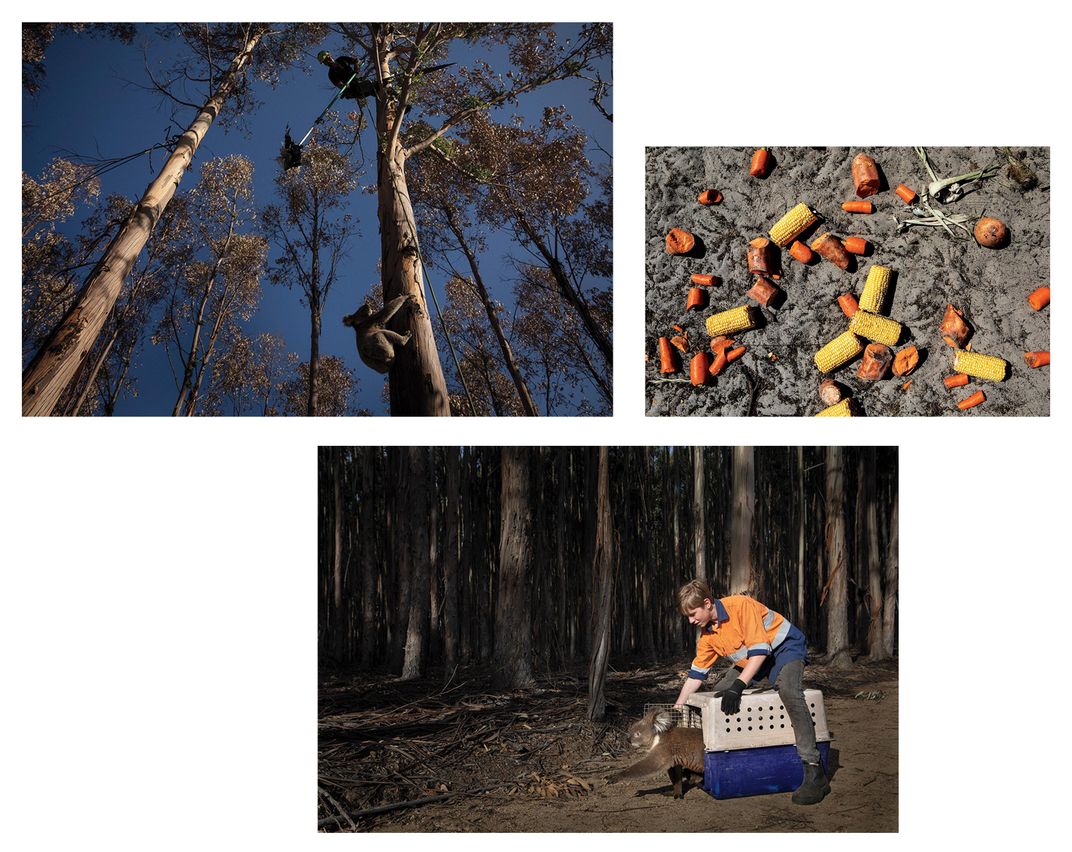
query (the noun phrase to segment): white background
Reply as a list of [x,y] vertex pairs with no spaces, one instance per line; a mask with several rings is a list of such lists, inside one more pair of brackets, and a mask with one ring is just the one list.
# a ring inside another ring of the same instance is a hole
[[[328,20],[373,8],[376,18],[488,20],[530,12],[549,20],[615,20],[615,417],[611,420],[203,420],[21,420],[18,401],[18,323],[15,176],[18,19],[86,20],[84,5],[23,4],[6,23],[5,262],[9,280],[4,301],[3,584],[0,601],[3,659],[0,841],[9,849],[49,849],[91,844],[116,849],[303,849],[325,844],[413,845],[417,838],[379,835],[329,839],[316,834],[316,447],[320,444],[898,444],[901,448],[900,700],[900,835],[868,836],[873,846],[1026,844],[1049,837],[1067,808],[1069,557],[1061,527],[1068,523],[1067,382],[1056,368],[1049,419],[656,419],[643,417],[644,151],[645,145],[1051,145],[1053,262],[1056,280],[1067,271],[1069,218],[1061,201],[1068,142],[1069,27],[1062,8],[1044,3],[819,2],[613,4],[574,2],[522,7],[488,3],[314,4],[244,3],[93,7],[99,19],[138,20],[151,16],[292,18],[298,10]],[[714,837],[713,843],[843,845],[861,841],[807,835],[789,838]],[[538,849],[548,837],[435,837],[436,846],[503,843]],[[1064,328],[1059,282],[1051,344],[1059,350]],[[575,835],[549,841],[578,847],[605,839]],[[651,838],[615,837],[628,848],[647,848]]]

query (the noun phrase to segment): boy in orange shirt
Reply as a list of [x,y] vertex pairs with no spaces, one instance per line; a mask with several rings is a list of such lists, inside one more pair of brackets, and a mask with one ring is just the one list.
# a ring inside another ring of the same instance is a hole
[[804,781],[791,797],[795,804],[819,803],[831,791],[817,749],[813,724],[803,692],[802,678],[806,657],[805,636],[785,618],[751,598],[739,595],[716,599],[707,583],[694,579],[678,591],[679,610],[701,629],[695,657],[675,704],[680,706],[700,688],[718,657],[727,656],[734,665],[714,686],[714,691],[722,695],[721,710],[729,715],[739,711],[741,694],[752,681],[766,679],[775,686],[792,724],[798,754],[803,762]]

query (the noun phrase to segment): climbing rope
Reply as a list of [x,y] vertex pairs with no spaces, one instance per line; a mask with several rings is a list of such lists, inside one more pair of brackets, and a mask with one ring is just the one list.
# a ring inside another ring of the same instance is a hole
[[358,76],[360,72],[360,67],[334,96],[328,104],[314,121],[305,135],[298,144],[299,148],[305,144],[311,135],[316,126],[324,117],[334,104],[343,94]]

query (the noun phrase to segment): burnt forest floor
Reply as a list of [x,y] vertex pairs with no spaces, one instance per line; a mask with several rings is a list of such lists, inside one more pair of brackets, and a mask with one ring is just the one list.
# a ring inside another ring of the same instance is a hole
[[488,674],[459,673],[445,687],[435,675],[407,683],[383,674],[321,675],[319,693],[319,831],[406,832],[643,832],[734,831],[745,825],[766,831],[898,831],[898,687],[896,662],[874,663],[862,660],[845,670],[810,664],[804,685],[822,689],[831,733],[832,793],[816,807],[793,806],[789,793],[717,801],[699,787],[689,787],[683,800],[675,800],[664,773],[638,782],[607,785],[605,777],[635,761],[623,732],[648,703],[673,702],[685,672],[671,667],[650,667],[609,673],[606,684],[608,711],[604,722],[587,721],[587,682],[583,672],[538,677],[533,689],[511,692],[494,691]]
[[[912,218],[893,190],[901,182],[920,193],[929,179],[916,153],[910,147],[836,148],[771,148],[776,163],[765,180],[748,176],[749,148],[648,148],[646,159],[646,414],[651,415],[810,416],[823,409],[817,390],[822,377],[812,360],[817,350],[849,327],[835,299],[847,291],[859,296],[869,268],[877,262],[895,273],[885,313],[903,326],[898,350],[913,343],[920,352],[920,363],[908,379],[889,376],[873,383],[857,379],[858,358],[829,375],[842,386],[865,416],[977,416],[1049,414],[1049,367],[1027,368],[1023,352],[1050,349],[1049,306],[1036,313],[1027,302],[1028,293],[1050,282],[1050,160],[1048,148],[1017,149],[1037,175],[1040,185],[1023,192],[1011,181],[1000,148],[926,148],[934,170],[942,177],[955,176],[1000,160],[1001,172],[955,202],[939,206],[945,213],[970,215],[998,217],[1009,226],[1010,244],[1000,249],[983,248],[971,238],[953,239],[940,228],[913,228],[898,234],[897,220]],[[746,264],[747,245],[801,201],[822,217],[809,236],[829,231],[838,236],[863,236],[871,245],[871,254],[856,259],[847,272],[818,257],[805,267],[781,250],[781,297],[767,309],[745,296],[753,281]],[[707,386],[693,387],[688,382],[690,356],[709,349],[704,320],[713,313],[748,303],[763,319],[759,328],[733,335],[748,351]],[[952,373],[953,351],[942,339],[938,329],[949,302],[962,311],[974,330],[970,343],[973,351],[1001,357],[1008,363],[1004,382],[974,381],[952,392],[941,381]],[[841,202],[856,198],[851,175],[851,160],[861,150],[874,157],[884,179],[871,216],[843,212]],[[687,333],[687,353],[680,356],[683,372],[664,378],[659,373],[658,338],[677,336],[676,325]],[[685,311],[691,273],[715,274],[722,282],[707,289],[707,305],[701,310]],[[674,227],[695,233],[697,245],[689,255],[671,256],[665,252],[665,236]],[[697,194],[706,187],[720,190],[725,200],[708,208],[697,203]],[[958,411],[956,403],[982,388],[987,402],[965,412]]]

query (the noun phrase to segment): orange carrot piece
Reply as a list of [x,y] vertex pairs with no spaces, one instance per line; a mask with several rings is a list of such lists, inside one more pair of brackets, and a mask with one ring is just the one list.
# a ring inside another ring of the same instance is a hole
[[700,352],[692,357],[690,364],[690,380],[693,385],[697,386],[706,384],[709,364],[709,356],[704,352]]
[[770,157],[768,150],[765,148],[760,148],[755,151],[751,159],[749,174],[755,177],[764,177],[768,174]]
[[847,252],[856,255],[865,255],[868,250],[868,243],[864,238],[854,236],[843,239],[843,244]]
[[698,287],[694,287],[689,290],[687,300],[686,311],[694,309],[698,309],[702,310],[705,306],[706,300],[706,291]]
[[1050,287],[1047,285],[1038,288],[1029,295],[1027,299],[1032,308],[1037,312],[1048,305],[1050,301]]
[[840,307],[845,315],[851,319],[858,309],[858,302],[852,293],[847,293],[839,296],[837,300]]
[[708,372],[711,377],[716,377],[724,369],[728,362],[728,359],[725,350],[717,352]]
[[702,205],[707,206],[720,203],[723,199],[722,195],[718,190],[712,189],[706,189],[698,194],[698,202]]
[[671,342],[667,337],[659,337],[659,343],[660,365],[660,374],[676,373],[679,369],[679,363],[677,355]]
[[684,331],[683,327],[680,327],[682,326],[674,324],[673,328],[680,333],[683,333]]
[[961,373],[957,373],[944,378],[943,382],[947,389],[952,389],[966,385],[969,382],[970,378],[967,374]]
[[852,175],[855,192],[859,198],[865,198],[878,192],[881,184],[879,177],[877,165],[873,158],[861,152],[854,157],[851,166]]
[[842,208],[845,212],[854,213],[870,214],[874,212],[874,205],[869,201],[854,201],[850,200],[842,203]]
[[744,346],[741,346],[726,352],[726,359],[728,363],[732,363],[744,355],[748,347]]
[[710,350],[716,355],[720,353],[734,344],[734,340],[724,335],[720,335],[710,340]]
[[966,410],[976,406],[982,403],[986,400],[985,394],[981,390],[977,391],[967,398],[957,403],[958,410]]
[[899,184],[894,192],[903,200],[905,204],[911,204],[916,199],[917,195],[915,191],[903,184]]
[[665,337],[659,337],[660,366],[660,372],[665,373],[672,373],[677,372],[680,368],[680,362],[672,340]]
[[1050,351],[1035,351],[1033,352],[1026,352],[1024,356],[1025,362],[1028,367],[1035,368],[1050,365]]
[[808,264],[813,260],[814,254],[808,246],[798,241],[794,241],[789,249],[789,254],[798,261],[803,264]]
[[672,337],[670,342],[682,353],[686,353],[689,349],[687,337],[680,335]]
[[691,283],[702,286],[712,286],[719,283],[720,279],[716,276],[712,274],[705,274],[695,273],[690,276]]

